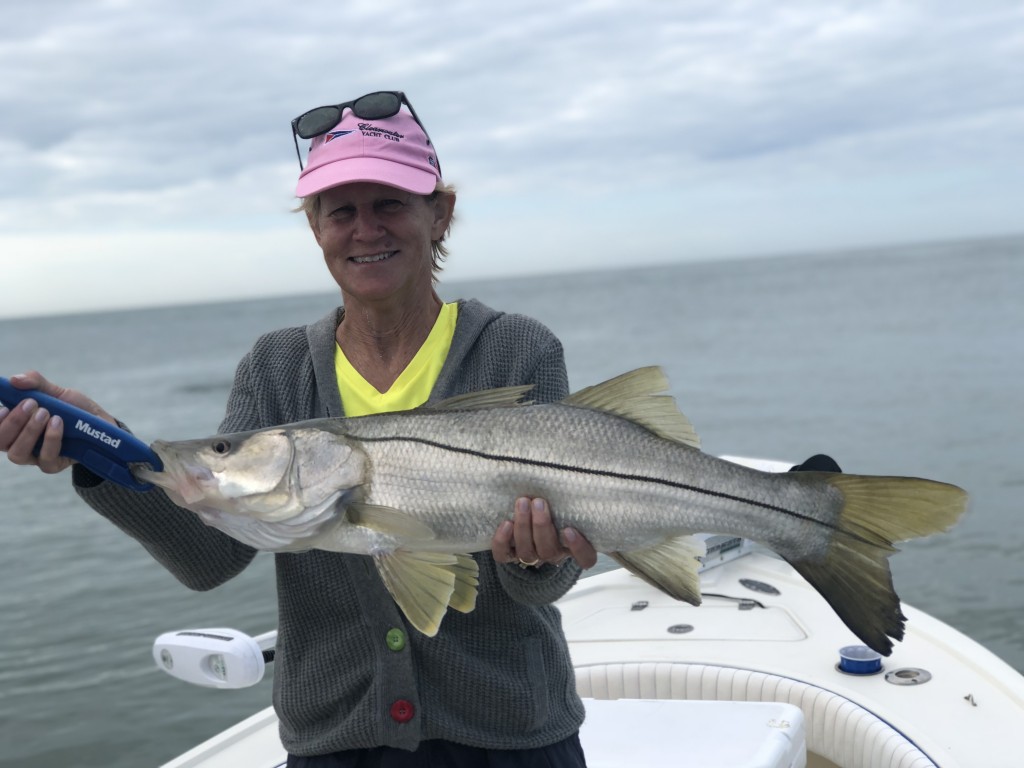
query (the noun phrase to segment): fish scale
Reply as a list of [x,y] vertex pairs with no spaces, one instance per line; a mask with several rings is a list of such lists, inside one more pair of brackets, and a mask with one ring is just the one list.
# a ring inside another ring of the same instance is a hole
[[[834,524],[843,501],[824,481],[812,487],[805,483],[777,482],[772,475],[717,459],[688,446],[660,439],[641,426],[617,416],[585,408],[558,404],[457,414],[457,428],[444,431],[452,416],[432,413],[386,415],[366,421],[353,419],[344,432],[367,456],[373,473],[366,501],[420,515],[444,541],[444,551],[474,551],[488,547],[495,528],[511,515],[511,500],[522,495],[546,498],[558,526],[584,530],[597,549],[637,548],[686,533],[709,532],[742,535],[761,522],[765,544],[802,537],[810,545],[801,551],[805,556],[822,549],[818,537],[793,533],[792,528]],[[779,510],[814,510],[814,523],[784,513],[767,527],[763,515],[765,505]],[[550,432],[567,436],[557,445],[543,437]],[[571,463],[557,457],[576,456]]]

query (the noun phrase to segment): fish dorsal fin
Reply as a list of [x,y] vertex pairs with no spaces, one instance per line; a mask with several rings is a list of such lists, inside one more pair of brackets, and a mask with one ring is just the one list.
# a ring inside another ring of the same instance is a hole
[[669,388],[669,381],[660,367],[652,366],[631,371],[599,384],[582,389],[566,398],[565,404],[594,409],[617,415],[641,425],[660,437],[696,448],[700,448],[700,441],[691,423],[679,410],[673,397],[663,393]]
[[362,526],[395,538],[402,542],[427,541],[436,539],[436,534],[434,530],[408,513],[389,507],[356,502],[348,505],[346,512],[349,523]]
[[535,386],[531,384],[478,391],[455,396],[426,407],[437,410],[465,410],[526,405],[530,403],[521,399]]

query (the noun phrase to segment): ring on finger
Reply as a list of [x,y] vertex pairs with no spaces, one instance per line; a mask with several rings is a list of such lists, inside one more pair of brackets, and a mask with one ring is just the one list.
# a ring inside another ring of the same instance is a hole
[[539,557],[531,561],[526,561],[521,558],[517,558],[518,560],[519,567],[524,569],[532,567],[536,567],[540,562]]

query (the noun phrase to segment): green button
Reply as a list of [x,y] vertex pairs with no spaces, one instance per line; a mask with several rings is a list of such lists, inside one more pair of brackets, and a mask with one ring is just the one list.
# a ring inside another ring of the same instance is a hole
[[386,638],[386,642],[389,649],[396,652],[403,650],[406,644],[406,635],[401,629],[393,628],[387,632]]

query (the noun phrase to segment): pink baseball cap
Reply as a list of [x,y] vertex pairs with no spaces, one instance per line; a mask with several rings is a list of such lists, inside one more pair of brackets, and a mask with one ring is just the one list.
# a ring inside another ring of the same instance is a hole
[[310,148],[307,165],[300,175],[296,191],[297,197],[308,197],[329,188],[355,182],[375,182],[423,195],[432,193],[441,177],[433,147],[423,129],[409,113],[402,111],[384,119],[366,119],[357,117],[350,109],[345,109],[341,121],[330,131],[313,139]]

